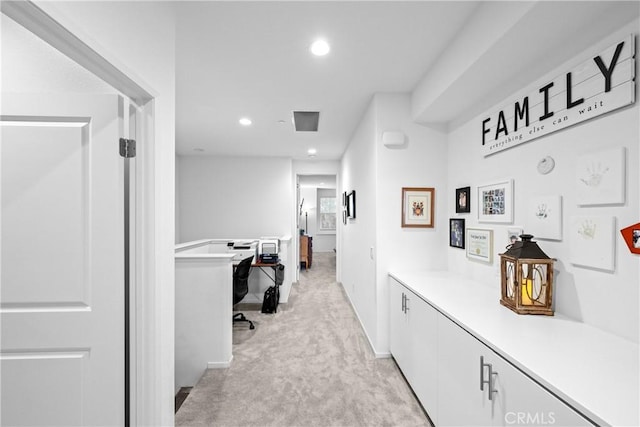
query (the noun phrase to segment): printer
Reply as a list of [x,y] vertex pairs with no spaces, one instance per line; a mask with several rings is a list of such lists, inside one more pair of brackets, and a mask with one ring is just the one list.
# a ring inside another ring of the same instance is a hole
[[231,241],[227,243],[227,251],[235,254],[233,261],[240,261],[251,256],[254,257],[254,260],[257,260],[258,240],[253,240],[251,241]]
[[279,239],[275,238],[261,238],[258,243],[258,254],[260,262],[267,263],[277,263],[279,259],[279,248],[280,244]]

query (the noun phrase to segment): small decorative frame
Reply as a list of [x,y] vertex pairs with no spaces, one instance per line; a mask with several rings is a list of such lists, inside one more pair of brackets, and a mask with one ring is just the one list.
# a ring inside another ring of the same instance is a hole
[[577,204],[581,206],[598,205],[625,204],[625,162],[626,154],[624,146],[610,149],[601,150],[578,157],[576,164],[576,196]]
[[357,218],[356,217],[356,191],[354,190],[347,194],[346,199],[347,202],[346,207],[347,217],[353,219]]
[[455,197],[456,203],[456,213],[470,213],[470,203],[471,191],[470,187],[463,187],[461,188],[457,188]]
[[624,240],[628,247],[631,253],[640,254],[640,222],[633,225],[627,227],[621,230],[620,231],[622,235]]
[[615,224],[616,220],[614,216],[584,215],[570,217],[570,223],[569,236],[570,262],[575,265],[588,268],[610,271],[615,271]]
[[533,196],[529,198],[529,203],[528,210],[526,214],[526,225],[527,233],[532,235],[538,239],[558,240],[562,240],[562,196],[558,195],[553,195],[549,196]]
[[478,220],[481,222],[508,223],[513,223],[513,180],[509,179],[492,184],[484,185],[478,187]]
[[492,263],[493,245],[493,230],[487,229],[468,228],[466,234],[466,256],[470,259],[488,263]]
[[452,247],[463,249],[465,248],[465,218],[450,218],[449,223],[449,245]]
[[402,187],[402,221],[401,226],[404,228],[412,227],[417,228],[434,228],[434,188]]

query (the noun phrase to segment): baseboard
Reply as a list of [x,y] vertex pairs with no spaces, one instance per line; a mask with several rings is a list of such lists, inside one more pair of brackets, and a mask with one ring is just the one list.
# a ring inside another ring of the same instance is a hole
[[345,294],[353,311],[357,318],[363,332],[376,359],[391,358],[391,352],[381,352],[377,351],[375,347],[366,330],[357,310],[344,286],[341,282],[338,282],[342,287]]
[[208,362],[207,365],[207,369],[220,369],[229,368],[233,359],[232,355],[228,362]]

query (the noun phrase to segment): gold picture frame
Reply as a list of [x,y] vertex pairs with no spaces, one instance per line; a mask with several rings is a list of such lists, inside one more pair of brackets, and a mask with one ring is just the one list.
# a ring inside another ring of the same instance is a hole
[[434,201],[435,189],[422,187],[402,187],[402,219],[401,226],[404,228],[434,228]]

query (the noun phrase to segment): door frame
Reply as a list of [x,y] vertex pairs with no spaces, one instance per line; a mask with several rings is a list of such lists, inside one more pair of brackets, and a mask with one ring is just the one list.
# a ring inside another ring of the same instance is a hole
[[[133,228],[131,284],[135,295],[131,315],[130,364],[131,368],[130,387],[130,425],[162,425],[163,406],[172,403],[162,401],[167,392],[161,388],[166,384],[159,379],[167,376],[161,349],[169,347],[165,340],[174,338],[159,330],[158,319],[168,315],[160,310],[162,292],[156,289],[155,283],[157,254],[161,249],[155,240],[156,222],[156,157],[154,127],[155,102],[152,90],[147,90],[137,77],[131,77],[101,55],[31,1],[1,1],[0,11],[71,59],[109,84],[129,99],[137,108],[135,129],[138,145],[135,172],[135,200],[136,208]],[[173,374],[168,382],[173,384]]]

